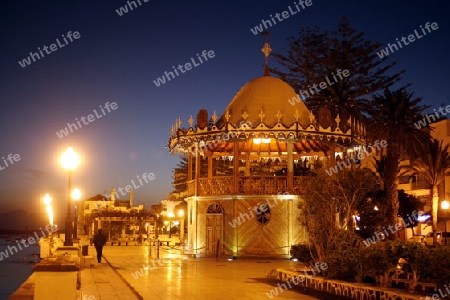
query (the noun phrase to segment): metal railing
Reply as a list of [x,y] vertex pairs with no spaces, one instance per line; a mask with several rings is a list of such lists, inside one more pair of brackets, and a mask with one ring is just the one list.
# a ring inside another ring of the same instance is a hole
[[[247,194],[251,195],[266,194],[274,194],[283,193],[288,191],[288,180],[287,176],[238,176],[237,194]],[[188,187],[188,196],[192,196],[195,195],[195,186],[198,182],[197,196],[224,195],[228,195],[235,194],[233,186],[234,188],[233,176],[217,176],[209,178],[199,178],[197,182],[195,179],[187,183]],[[302,183],[310,177],[305,176],[294,176],[293,189],[294,194],[300,194],[302,189]]]

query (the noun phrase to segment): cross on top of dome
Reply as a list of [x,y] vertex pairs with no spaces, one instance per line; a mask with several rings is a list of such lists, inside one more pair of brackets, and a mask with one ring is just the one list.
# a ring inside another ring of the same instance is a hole
[[261,50],[263,53],[265,57],[265,67],[264,76],[270,76],[270,73],[268,63],[268,58],[272,50],[268,42],[268,40],[269,32],[265,31],[261,33],[261,34],[266,37],[265,39],[265,43],[262,49]]

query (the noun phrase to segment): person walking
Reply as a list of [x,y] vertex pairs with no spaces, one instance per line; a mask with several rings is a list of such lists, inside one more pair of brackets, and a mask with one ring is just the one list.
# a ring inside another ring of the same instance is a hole
[[102,230],[100,229],[98,229],[98,233],[94,235],[94,245],[96,249],[97,255],[97,259],[99,264],[101,261],[102,255],[102,251],[103,247],[106,243],[106,237],[102,234]]

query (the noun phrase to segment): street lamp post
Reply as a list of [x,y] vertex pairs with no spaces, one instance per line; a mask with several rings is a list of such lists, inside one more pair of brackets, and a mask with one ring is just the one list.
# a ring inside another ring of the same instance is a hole
[[64,168],[68,170],[68,191],[67,208],[65,224],[65,237],[64,246],[73,246],[72,233],[71,207],[71,194],[70,196],[71,188],[71,176],[72,170],[78,166],[79,160],[77,154],[74,152],[73,147],[69,146],[65,153],[63,155],[61,161]]
[[[450,205],[448,201],[446,200],[445,200],[441,203],[441,207],[446,213],[448,209],[449,209]],[[444,222],[445,226],[445,230],[444,228],[445,231],[444,244],[447,245],[447,219],[446,217]]]
[[184,212],[181,208],[178,213],[178,214],[180,218],[180,243],[183,243],[184,241]]
[[[77,237],[77,233],[78,213],[78,204],[74,207],[76,207],[75,213],[75,217],[73,234],[73,238],[75,239],[79,238]],[[75,188],[72,192],[72,199],[76,201],[80,200],[81,198],[81,191],[77,188]]]
[[169,239],[171,239],[171,231],[172,219],[174,216],[173,212],[170,212],[167,214],[169,218]]
[[156,216],[154,228],[155,228],[155,239],[158,239],[159,237],[159,217],[160,217],[158,213]]

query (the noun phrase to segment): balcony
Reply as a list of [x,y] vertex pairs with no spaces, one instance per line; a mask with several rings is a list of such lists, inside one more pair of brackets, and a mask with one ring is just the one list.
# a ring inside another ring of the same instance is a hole
[[[288,191],[288,181],[287,176],[238,176],[237,189],[237,193],[234,192],[234,187],[233,176],[215,176],[217,177],[205,178],[199,178],[198,183],[197,196],[212,196],[221,195],[242,194],[249,195],[276,194],[286,192]],[[294,180],[293,185],[295,194],[299,194],[301,191],[301,182],[310,177],[304,176],[294,176]],[[194,196],[197,180],[188,181],[188,196]]]
[[425,189],[430,189],[431,187],[431,185],[426,181],[415,181],[411,183],[411,186],[412,190]]

